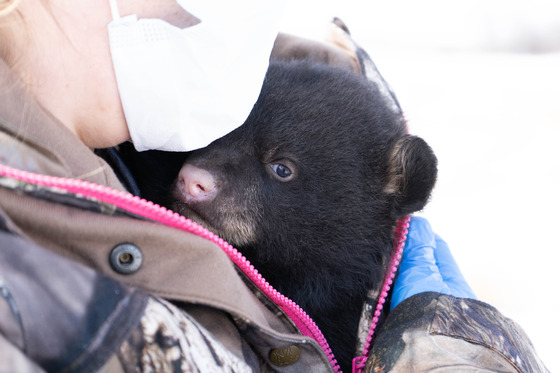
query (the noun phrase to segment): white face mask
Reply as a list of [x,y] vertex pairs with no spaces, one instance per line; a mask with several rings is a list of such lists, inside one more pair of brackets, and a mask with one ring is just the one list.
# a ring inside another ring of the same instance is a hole
[[280,0],[245,0],[239,1],[217,0],[178,0],[179,5],[200,20],[199,24],[183,29],[171,25],[160,19],[137,19],[136,14],[120,18],[115,0],[109,0],[113,14],[113,20],[108,27],[112,58],[122,105],[132,141],[138,151],[153,149],[173,151],[188,151],[203,147],[233,130],[245,121],[258,97],[266,71],[271,50],[276,37],[280,14]]

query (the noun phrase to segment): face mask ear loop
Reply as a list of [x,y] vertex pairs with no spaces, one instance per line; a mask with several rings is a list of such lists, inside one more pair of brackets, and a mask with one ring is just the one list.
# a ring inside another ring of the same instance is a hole
[[116,0],[109,0],[109,3],[112,16],[113,20],[115,21],[121,18],[120,17],[120,16]]

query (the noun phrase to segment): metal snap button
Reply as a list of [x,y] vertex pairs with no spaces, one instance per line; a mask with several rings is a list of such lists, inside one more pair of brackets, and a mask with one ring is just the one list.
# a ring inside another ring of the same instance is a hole
[[281,367],[287,366],[293,364],[298,361],[301,355],[301,351],[299,347],[294,345],[278,348],[271,350],[269,355],[271,362],[275,365]]
[[113,269],[117,272],[121,274],[130,274],[136,272],[140,267],[142,263],[142,254],[139,248],[133,244],[127,243],[117,245],[111,252],[110,257],[110,263]]

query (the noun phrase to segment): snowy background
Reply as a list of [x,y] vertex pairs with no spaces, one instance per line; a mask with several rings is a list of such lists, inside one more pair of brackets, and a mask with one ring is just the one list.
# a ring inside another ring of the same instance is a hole
[[387,81],[392,86],[406,113],[412,133],[423,137],[434,149],[439,159],[439,179],[431,202],[422,214],[428,218],[436,232],[448,242],[467,280],[480,299],[491,304],[522,325],[532,340],[539,354],[551,372],[560,371],[558,351],[560,327],[559,264],[560,240],[553,235],[558,231],[560,202],[560,2],[556,0],[473,0],[311,1],[288,1],[282,30],[322,40],[328,22],[334,16],[341,17],[349,27],[355,40],[369,52]]

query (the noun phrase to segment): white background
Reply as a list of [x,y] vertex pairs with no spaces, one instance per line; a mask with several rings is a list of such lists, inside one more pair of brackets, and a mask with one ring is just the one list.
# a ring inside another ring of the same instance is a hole
[[439,159],[439,179],[431,202],[422,214],[428,218],[436,232],[447,241],[467,280],[479,298],[493,305],[521,325],[531,338],[539,354],[551,372],[560,371],[558,356],[560,326],[559,273],[560,240],[556,237],[560,204],[560,6],[558,1],[455,0],[337,1],[298,1],[289,1],[282,29],[300,35],[321,39],[332,16],[338,16],[346,22],[355,38],[370,54],[385,78],[393,88],[407,115],[411,132],[424,138],[434,149]]

